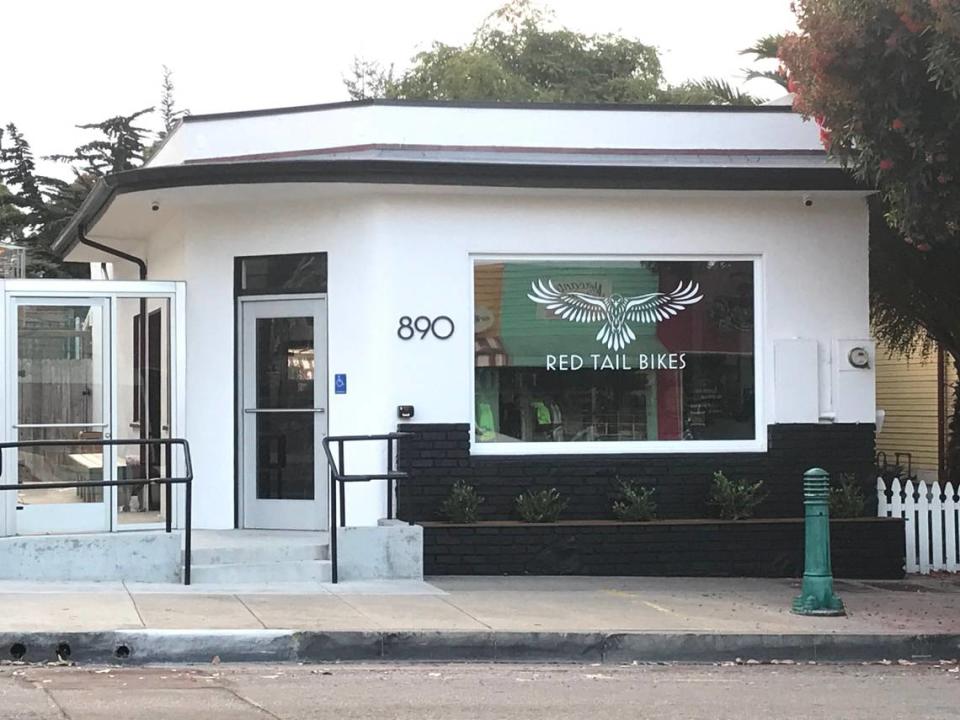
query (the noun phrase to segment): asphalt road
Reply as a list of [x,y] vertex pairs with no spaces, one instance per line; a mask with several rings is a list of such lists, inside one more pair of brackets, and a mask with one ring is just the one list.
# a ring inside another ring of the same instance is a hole
[[914,665],[629,666],[547,665],[221,665],[133,668],[30,666],[0,665],[0,718],[77,720],[110,718],[114,720],[168,718],[179,720],[349,718],[483,719],[488,718],[548,719],[612,717],[637,718],[840,718],[844,720],[894,718],[956,718],[960,712],[960,672],[956,663]]

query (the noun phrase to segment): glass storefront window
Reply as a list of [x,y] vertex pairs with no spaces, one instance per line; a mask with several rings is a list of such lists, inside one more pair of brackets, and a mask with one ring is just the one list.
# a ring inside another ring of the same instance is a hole
[[639,441],[748,441],[756,439],[754,262],[750,260],[644,261],[481,261],[474,264],[475,358],[475,440],[480,443],[540,442],[544,443]]

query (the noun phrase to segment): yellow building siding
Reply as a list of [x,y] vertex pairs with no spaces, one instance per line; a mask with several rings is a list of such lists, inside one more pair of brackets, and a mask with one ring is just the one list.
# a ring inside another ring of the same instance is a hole
[[877,438],[877,450],[885,452],[892,463],[896,452],[908,452],[912,454],[913,469],[935,472],[939,469],[940,427],[938,411],[940,393],[944,391],[939,382],[937,353],[932,353],[925,358],[896,355],[891,357],[885,348],[879,347],[877,354],[876,381],[877,407],[886,411],[883,427]]

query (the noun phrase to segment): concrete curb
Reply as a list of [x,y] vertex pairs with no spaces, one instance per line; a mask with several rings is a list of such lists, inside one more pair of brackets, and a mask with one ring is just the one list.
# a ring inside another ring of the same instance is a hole
[[916,635],[655,633],[567,633],[410,631],[402,632],[259,630],[118,630],[94,632],[0,632],[0,660],[21,660],[25,662],[47,662],[62,659],[75,662],[104,664],[207,663],[216,657],[225,662],[435,661],[628,663],[633,662],[716,662],[753,659],[761,662],[777,660],[832,662],[875,661],[886,659],[934,660],[960,658],[960,634]]

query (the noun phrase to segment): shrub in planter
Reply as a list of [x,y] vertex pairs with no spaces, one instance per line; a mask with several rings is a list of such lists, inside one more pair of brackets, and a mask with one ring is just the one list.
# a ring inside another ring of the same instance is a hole
[[760,493],[764,481],[750,483],[742,479],[738,480],[729,480],[722,471],[714,472],[710,496],[708,503],[716,508],[720,518],[726,520],[738,520],[752,517],[754,511],[766,496]]
[[441,505],[440,514],[450,522],[459,524],[476,522],[479,517],[479,508],[485,499],[479,495],[473,486],[463,481],[456,481],[453,486],[448,496]]
[[519,495],[516,499],[517,512],[523,521],[531,523],[549,523],[556,522],[567,505],[567,500],[562,498],[555,487],[548,490],[529,490]]
[[831,487],[830,492],[829,508],[831,517],[840,518],[855,518],[864,516],[866,508],[866,497],[862,487],[858,484],[854,476],[847,474],[841,474],[839,486]]
[[917,482],[917,474],[910,472],[910,469],[898,464],[887,465],[885,461],[882,465],[878,465],[875,470],[875,474],[889,484],[894,479],[898,479],[902,482],[909,480]]
[[656,504],[653,498],[656,490],[644,486],[634,481],[618,479],[618,488],[612,508],[614,516],[619,520],[628,522],[633,521],[645,521],[652,520],[656,514]]

